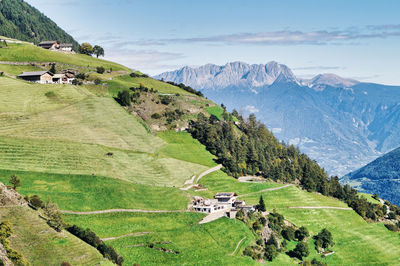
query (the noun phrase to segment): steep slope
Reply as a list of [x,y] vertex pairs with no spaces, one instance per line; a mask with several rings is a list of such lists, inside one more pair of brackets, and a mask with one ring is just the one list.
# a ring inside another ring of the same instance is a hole
[[360,191],[363,191],[369,193],[378,193],[381,198],[391,201],[395,204],[400,205],[400,147],[382,156],[363,167],[343,177],[343,181],[355,187]]
[[68,262],[72,264],[89,265],[94,265],[98,263],[105,265],[111,265],[101,255],[97,250],[65,231],[57,232],[46,224],[45,220],[39,217],[39,213],[29,208],[24,200],[19,194],[0,183],[1,194],[0,197],[0,221],[10,221],[14,232],[10,237],[11,247],[24,255],[24,256],[31,265],[59,265],[63,262]]
[[287,66],[271,62],[265,65],[251,65],[236,62],[227,64],[223,66],[207,65],[196,68],[185,67],[179,70],[160,74],[156,78],[184,83],[202,91],[209,98],[217,102],[226,105],[230,110],[235,109],[244,114],[255,113],[275,134],[280,140],[297,145],[310,156],[317,161],[332,175],[343,175],[364,165],[382,154],[400,145],[400,87],[359,82],[355,80],[342,78],[333,74],[321,74],[309,80],[302,80],[295,77]]
[[54,22],[39,11],[38,10],[22,0],[2,0],[0,3],[0,35],[25,41],[37,43],[41,41],[57,40],[64,43],[71,43],[74,45],[74,49],[77,49],[79,45],[72,36],[68,34],[62,29],[57,26]]

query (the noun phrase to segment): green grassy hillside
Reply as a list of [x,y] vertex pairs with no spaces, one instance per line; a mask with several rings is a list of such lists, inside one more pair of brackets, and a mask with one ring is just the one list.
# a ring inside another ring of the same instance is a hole
[[56,52],[48,50],[38,47],[34,45],[23,43],[8,43],[8,49],[2,49],[0,55],[0,61],[21,62],[33,62],[37,63],[46,62],[54,62],[62,64],[85,69],[90,68],[94,68],[102,66],[107,69],[112,68],[113,71],[123,70],[130,71],[130,69],[119,64],[108,61],[102,59],[98,59],[94,57],[81,54],[65,54],[60,52]]
[[26,206],[12,207],[4,207],[0,208],[0,221],[9,220],[13,226],[14,234],[10,237],[11,247],[23,253],[26,259],[33,265],[59,265],[63,262],[67,262],[73,265],[94,265],[98,264],[105,265],[112,265],[110,262],[103,258],[97,250],[75,237],[64,231],[60,233],[57,232],[47,225],[43,219],[39,218],[37,213]]
[[[38,195],[44,200],[49,199],[59,205],[62,210],[73,211],[95,211],[111,209],[132,209],[146,211],[185,211],[164,213],[144,212],[88,214],[84,215],[64,214],[65,219],[68,223],[90,228],[102,238],[119,237],[107,240],[125,259],[125,265],[136,263],[144,265],[253,265],[258,263],[242,255],[244,248],[254,243],[256,238],[248,226],[240,221],[223,218],[207,224],[197,224],[205,215],[186,211],[191,197],[195,195],[212,198],[216,192],[229,191],[235,192],[249,204],[256,204],[262,194],[269,212],[275,209],[298,227],[307,226],[313,235],[326,226],[332,233],[336,245],[332,248],[335,253],[324,259],[313,249],[313,241],[308,239],[312,251],[307,259],[317,258],[332,265],[399,264],[398,252],[400,248],[399,234],[388,231],[381,223],[367,223],[343,202],[336,199],[305,191],[295,185],[286,186],[277,182],[251,183],[240,182],[221,171],[214,172],[202,178],[199,182],[206,190],[200,191],[179,189],[191,178],[216,165],[215,157],[188,133],[171,131],[182,124],[167,123],[168,112],[182,111],[181,121],[187,124],[187,119],[195,119],[199,113],[221,117],[221,108],[205,98],[198,97],[172,85],[144,77],[129,77],[127,67],[81,55],[63,55],[25,44],[13,46],[0,56],[0,61],[57,61],[61,67],[70,64],[81,67],[84,73],[97,66],[111,67],[118,72],[89,75],[103,80],[103,84],[65,85],[45,85],[33,84],[8,77],[0,77],[0,181],[7,183],[10,176],[15,173],[21,178],[22,184],[18,191],[25,195]],[[41,264],[40,257],[46,255],[44,264],[57,264],[58,257],[39,248],[33,253],[28,248],[36,238],[25,238],[14,242],[34,265]],[[128,107],[122,107],[113,98],[122,90],[139,87],[141,82],[145,86],[159,91],[141,92],[135,103]],[[79,257],[79,240],[65,240],[78,250],[70,251],[64,239],[55,238],[50,246],[55,253]],[[28,213],[9,212],[3,209],[0,213],[22,225],[21,216],[32,220],[34,225],[39,222]],[[298,262],[282,252],[271,264],[286,265]],[[7,65],[4,71],[14,75],[25,67]],[[90,265],[101,260],[94,255],[86,257]],[[164,104],[160,102],[163,96],[171,97],[171,102]],[[41,229],[34,230],[33,236],[37,237]],[[289,241],[288,246],[293,249],[295,243]],[[308,207],[312,209],[294,208],[290,207]],[[151,116],[157,112],[160,117]]]

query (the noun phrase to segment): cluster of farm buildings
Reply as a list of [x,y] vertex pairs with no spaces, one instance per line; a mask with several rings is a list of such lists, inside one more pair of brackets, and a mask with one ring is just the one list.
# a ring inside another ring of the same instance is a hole
[[[28,81],[43,84],[71,84],[75,78],[75,71],[67,70],[62,72],[64,73],[55,74],[48,71],[24,72],[17,77]],[[73,44],[65,43],[60,43],[57,41],[43,41],[38,44],[38,47],[53,51],[68,53],[74,53],[73,48]]]
[[240,200],[237,200],[237,194],[232,192],[222,192],[216,194],[213,199],[205,199],[201,197],[195,196],[193,200],[193,210],[199,212],[210,214],[211,213],[220,212],[224,211],[226,215],[230,218],[235,218],[237,211],[242,210],[246,212],[255,211],[254,205],[246,205],[244,201]]

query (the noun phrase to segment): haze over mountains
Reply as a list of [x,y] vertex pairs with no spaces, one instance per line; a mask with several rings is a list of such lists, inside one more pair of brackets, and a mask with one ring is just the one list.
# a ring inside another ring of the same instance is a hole
[[208,97],[218,103],[224,103],[230,110],[234,108],[246,114],[253,113],[269,127],[279,139],[291,144],[297,145],[310,156],[321,164],[330,174],[341,176],[366,164],[386,152],[400,146],[400,87],[370,83],[366,83],[340,77],[333,74],[321,74],[309,80],[297,78],[287,66],[272,61],[266,64],[251,65],[241,62],[234,62],[221,66],[209,64],[197,68],[185,67],[175,71],[159,74],[156,78],[185,84],[200,90]]

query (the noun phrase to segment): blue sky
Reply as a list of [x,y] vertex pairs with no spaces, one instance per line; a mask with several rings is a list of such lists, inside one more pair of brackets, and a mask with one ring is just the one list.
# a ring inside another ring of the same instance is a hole
[[61,1],[39,0],[27,0],[27,2],[39,9],[80,42],[88,42],[105,47],[106,58],[153,75],[187,65],[196,66],[208,63],[223,64],[233,61],[243,61],[249,63],[266,63],[273,60],[288,65],[298,77],[309,78],[319,73],[334,73],[339,75],[364,81],[400,85],[400,1],[336,0],[327,1],[287,0],[276,1],[238,0],[191,1],[177,0],[162,1],[156,0],[67,0]]

